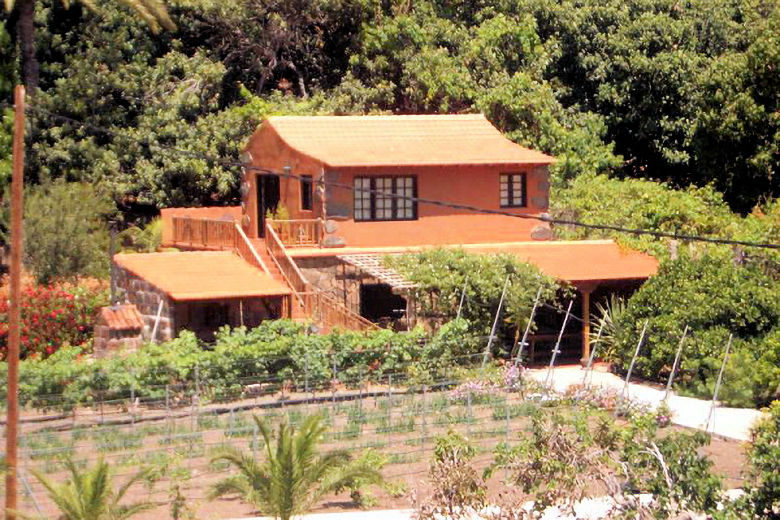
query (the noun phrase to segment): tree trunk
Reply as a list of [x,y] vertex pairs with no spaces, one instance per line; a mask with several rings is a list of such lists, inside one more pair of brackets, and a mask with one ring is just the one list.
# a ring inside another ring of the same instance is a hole
[[27,87],[29,94],[33,95],[38,85],[39,73],[39,66],[36,55],[34,28],[34,20],[35,0],[16,0],[16,6],[18,11],[17,34],[20,52],[20,66],[23,83]]

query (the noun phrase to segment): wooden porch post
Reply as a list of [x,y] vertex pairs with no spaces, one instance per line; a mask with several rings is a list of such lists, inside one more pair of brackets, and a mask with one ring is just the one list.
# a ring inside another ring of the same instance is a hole
[[582,337],[582,345],[580,362],[584,367],[588,362],[590,355],[590,298],[591,294],[597,287],[599,283],[589,282],[577,284],[577,288],[581,295]]
[[590,356],[590,290],[582,290],[582,315],[583,319],[582,328],[582,354],[580,362],[583,366],[586,364]]

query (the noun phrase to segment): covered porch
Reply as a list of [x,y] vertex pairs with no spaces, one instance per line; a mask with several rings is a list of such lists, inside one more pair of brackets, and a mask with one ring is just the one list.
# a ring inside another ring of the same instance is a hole
[[219,328],[226,325],[233,327],[243,326],[254,327],[266,319],[287,318],[291,316],[291,289],[248,263],[235,253],[226,251],[198,251],[142,254],[119,254],[114,256],[117,288],[126,302],[136,305],[144,320],[144,333],[148,341],[163,341],[176,337],[182,330],[192,330],[203,342],[211,342]]

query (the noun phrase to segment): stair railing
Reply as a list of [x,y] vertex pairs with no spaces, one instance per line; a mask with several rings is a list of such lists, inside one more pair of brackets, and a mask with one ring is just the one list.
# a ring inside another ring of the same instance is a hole
[[269,254],[294,292],[305,313],[309,316],[329,327],[339,326],[354,330],[362,330],[379,329],[377,325],[359,315],[322,291],[315,288],[308,282],[293,259],[289,256],[284,245],[269,221],[267,222],[265,239]]
[[242,258],[249,263],[260,269],[268,275],[272,276],[270,271],[238,223],[234,221],[235,231],[235,249]]
[[309,292],[309,284],[297,265],[288,254],[282,242],[270,223],[266,221],[266,232],[265,241],[269,255],[276,265],[288,284],[292,289],[301,306],[305,309],[307,306],[303,296],[304,294]]

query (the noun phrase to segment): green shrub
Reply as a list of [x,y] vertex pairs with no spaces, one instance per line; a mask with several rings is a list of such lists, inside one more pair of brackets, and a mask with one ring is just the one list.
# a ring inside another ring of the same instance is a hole
[[[666,184],[648,180],[610,178],[605,175],[586,176],[576,177],[567,188],[556,191],[553,200],[553,213],[555,217],[588,223],[603,224],[632,228],[651,229],[672,233],[695,235],[715,235],[728,237],[735,230],[729,227],[737,221],[724,201],[722,195],[710,187],[700,188],[691,187],[685,190],[674,190]],[[562,239],[613,238],[626,245],[662,257],[667,257],[669,253],[666,241],[648,236],[637,236],[605,230],[596,230],[580,227],[556,226],[555,234]]]
[[751,432],[751,440],[747,450],[750,477],[754,486],[748,495],[755,513],[759,517],[770,517],[775,518],[780,512],[780,471],[778,471],[778,461],[780,461],[780,401],[774,401],[767,411],[767,415],[754,426]]
[[435,322],[447,323],[456,317],[464,289],[466,294],[461,314],[471,325],[471,330],[478,334],[488,335],[507,277],[511,278],[504,301],[502,327],[498,332],[504,339],[505,344],[513,345],[515,336],[525,328],[538,290],[542,288],[541,298],[544,302],[555,303],[560,287],[556,281],[540,272],[536,267],[521,261],[509,254],[486,255],[469,253],[459,249],[435,249],[386,258],[385,262],[415,284],[414,299],[422,316]]
[[25,202],[24,227],[25,239],[25,263],[33,272],[39,283],[49,283],[53,280],[64,278],[71,279],[85,276],[108,277],[108,256],[109,234],[105,218],[116,211],[114,204],[87,183],[69,183],[57,181],[48,185],[32,188],[27,194]]
[[619,316],[616,358],[618,366],[624,370],[628,367],[644,322],[648,321],[646,341],[636,361],[634,373],[647,379],[665,382],[671,369],[679,340],[686,325],[690,327],[690,335],[686,341],[677,382],[681,389],[711,398],[714,381],[720,368],[729,334],[734,333],[733,357],[730,369],[749,359],[754,360],[758,369],[749,374],[726,372],[723,397],[742,404],[750,399],[759,403],[771,396],[780,382],[780,373],[771,367],[778,355],[776,330],[780,322],[780,285],[756,267],[736,265],[729,256],[713,254],[699,259],[683,258],[663,263],[658,274],[652,278],[629,300],[626,310]]
[[[271,391],[278,390],[283,382],[291,382],[301,390],[308,374],[310,389],[321,388],[331,381],[334,362],[341,382],[353,385],[367,379],[386,383],[388,375],[401,374],[410,364],[421,364],[429,368],[432,377],[449,368],[456,358],[453,354],[468,345],[476,345],[465,332],[459,344],[455,336],[467,329],[466,323],[457,323],[429,335],[419,328],[405,334],[383,329],[366,333],[334,331],[326,335],[308,334],[303,324],[285,320],[266,321],[253,330],[223,328],[217,335],[216,343],[210,350],[203,347],[193,333],[185,331],[177,338],[161,344],[150,344],[131,354],[99,359],[90,359],[81,347],[65,346],[46,359],[22,360],[20,371],[20,398],[23,404],[40,408],[69,409],[107,399],[126,399],[133,395],[139,398],[160,400],[194,392],[196,385],[202,398],[216,400],[240,397],[247,383],[272,383]],[[7,369],[6,363],[0,363],[0,377]]]

